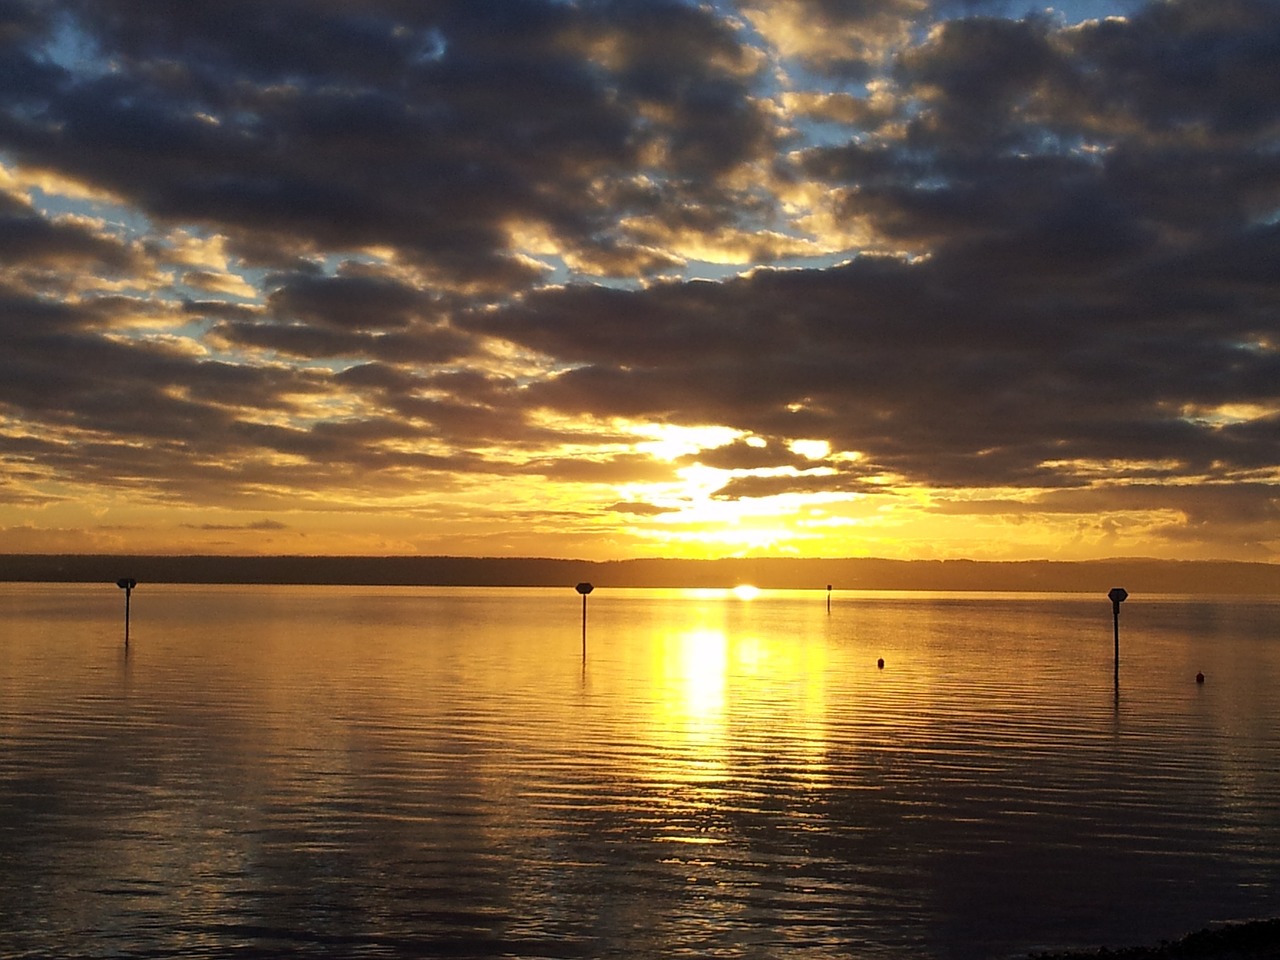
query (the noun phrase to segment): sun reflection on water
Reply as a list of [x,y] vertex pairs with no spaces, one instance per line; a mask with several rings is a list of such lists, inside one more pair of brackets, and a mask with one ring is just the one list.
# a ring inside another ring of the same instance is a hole
[[805,772],[802,779],[815,786],[824,781],[830,743],[827,646],[812,637],[762,634],[734,615],[734,603],[725,604],[723,594],[717,603],[707,605],[696,627],[656,635],[653,640],[646,725],[650,730],[653,763],[645,775],[676,786],[748,780],[784,759],[791,769]]
[[660,697],[655,704],[655,722],[664,743],[659,745],[665,754],[681,756],[701,770],[703,776],[716,775],[722,768],[723,743],[726,731],[726,690],[729,662],[729,641],[724,631],[707,628],[698,628],[671,636],[656,649],[654,683]]

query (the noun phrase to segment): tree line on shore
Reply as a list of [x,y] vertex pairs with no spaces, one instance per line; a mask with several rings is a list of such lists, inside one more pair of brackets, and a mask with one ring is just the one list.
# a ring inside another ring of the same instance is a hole
[[713,560],[644,559],[601,561],[543,558],[418,556],[351,557],[347,556],[207,556],[0,554],[0,582],[113,582],[125,574],[141,582],[476,586],[561,586],[586,581],[605,587],[717,588],[749,583],[765,589],[905,590],[1025,592],[1103,592],[1121,583],[1133,593],[1280,595],[1280,564],[1221,561],[1180,561],[1141,559],[1048,561],[893,560],[870,558],[729,558]]

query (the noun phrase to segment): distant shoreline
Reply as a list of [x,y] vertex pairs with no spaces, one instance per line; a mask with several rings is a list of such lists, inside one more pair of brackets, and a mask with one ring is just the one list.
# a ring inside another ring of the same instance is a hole
[[176,583],[450,586],[563,586],[586,580],[600,587],[692,588],[730,587],[747,582],[763,589],[881,590],[1106,593],[1112,586],[1124,586],[1132,594],[1188,594],[1280,596],[1280,564],[1221,561],[1182,561],[1139,559],[1079,561],[904,561],[869,558],[798,559],[794,558],[741,558],[710,560],[641,559],[616,561],[499,557],[196,556],[35,554],[0,554],[0,582],[112,582],[125,575],[142,582]]

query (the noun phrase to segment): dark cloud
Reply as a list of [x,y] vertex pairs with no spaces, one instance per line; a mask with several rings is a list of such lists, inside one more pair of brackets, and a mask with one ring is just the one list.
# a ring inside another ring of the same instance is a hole
[[780,443],[755,445],[744,442],[737,442],[682,457],[682,462],[692,462],[724,470],[751,470],[781,466],[802,467],[807,465],[807,460],[786,450]]
[[1275,521],[1280,505],[1280,495],[1270,484],[1238,482],[1227,485],[1136,482],[1111,488],[1103,492],[1076,490],[1048,491],[1027,501],[941,501],[932,508],[938,512],[962,515],[1004,515],[1057,513],[1074,514],[1101,507],[1109,511],[1134,513],[1146,511],[1173,511],[1186,515],[1193,524],[1224,523],[1238,527]]
[[[764,436],[816,436],[917,481],[945,486],[1009,482],[1050,485],[1079,482],[1069,468],[1045,468],[1047,461],[1175,459],[1187,469],[1229,471],[1275,461],[1278,451],[1264,435],[1254,445],[1237,443],[1231,429],[1195,421],[1184,408],[1276,403],[1276,352],[1244,345],[1260,320],[1249,307],[1254,290],[1234,298],[1215,286],[1213,314],[1185,306],[1141,273],[1056,277],[1029,287],[1025,276],[1004,277],[1005,264],[984,256],[966,260],[966,283],[986,292],[981,301],[955,295],[956,253],[923,262],[872,260],[824,271],[766,272],[717,284],[668,284],[632,293],[583,288],[530,297],[520,309],[490,318],[491,331],[581,365],[529,390],[532,398],[566,409],[661,418],[687,423],[727,423]],[[1167,263],[1161,279],[1194,302],[1198,284]]]
[[675,207],[720,205],[730,221],[733,194],[717,185],[717,173],[763,155],[771,126],[749,95],[750,63],[732,30],[708,12],[679,3],[566,5],[554,2],[405,4],[229,3],[194,0],[176,11],[124,0],[59,5],[86,47],[113,68],[58,68],[26,55],[39,81],[11,84],[5,140],[13,154],[32,164],[53,166],[120,195],[157,218],[205,224],[238,236],[265,230],[323,250],[389,245],[449,283],[507,289],[534,283],[542,273],[512,254],[507,227],[515,221],[535,222],[587,257],[625,241],[613,183],[647,171],[673,185]]
[[633,516],[655,516],[670,513],[670,508],[661,507],[646,503],[620,502],[609,506],[610,511]]
[[194,319],[227,320],[249,321],[258,318],[262,312],[260,308],[248,304],[211,300],[185,301],[182,306],[183,312]]
[[799,474],[738,477],[726,482],[713,496],[719,500],[751,499],[784,495],[807,494],[857,493],[861,494],[880,493],[880,489],[867,480],[848,475],[837,478],[824,474]]
[[913,134],[920,144],[957,152],[975,150],[997,152],[1025,144],[1038,130],[1027,122],[1038,120],[1035,111],[1042,87],[1052,81],[1060,60],[1050,37],[1049,24],[1039,20],[1016,21],[985,17],[947,21],[924,43],[902,55],[898,63],[898,78],[926,108],[914,125]]
[[138,268],[141,264],[135,252],[114,238],[98,234],[78,223],[52,221],[44,217],[24,211],[0,215],[0,259],[9,264],[71,271],[83,267],[97,267],[106,271],[119,271]]
[[930,507],[932,512],[953,516],[977,518],[997,516],[1015,524],[1048,516],[1091,516],[1140,519],[1154,515],[1174,518],[1157,522],[1157,536],[1181,544],[1235,540],[1243,555],[1262,558],[1273,552],[1267,543],[1280,515],[1280,495],[1273,484],[1244,482],[1222,483],[1143,482],[1139,481],[1102,489],[1049,491],[1024,501],[994,500],[940,500]]
[[674,476],[674,469],[668,464],[641,455],[627,455],[598,459],[557,458],[531,461],[521,468],[521,472],[531,474],[560,482],[573,483],[626,483],[671,481]]
[[1181,1],[1149,4],[1125,21],[1101,21],[1077,32],[1070,50],[1102,117],[1126,116],[1139,121],[1149,132],[1184,135],[1198,128],[1211,137],[1269,136],[1280,108],[1273,94],[1280,85],[1280,9],[1268,0],[1228,0],[1210,5]]
[[215,524],[181,524],[186,528],[204,531],[277,531],[289,529],[287,525],[278,521],[265,520],[245,525]]
[[390,278],[371,276],[345,276],[323,277],[301,275],[283,278],[267,299],[271,310],[279,318],[304,324],[341,329],[370,330],[402,329],[431,312],[430,299],[419,290]]
[[[1011,518],[1146,510],[1181,518],[1157,535],[1170,541],[1275,542],[1274,479],[1280,460],[1280,150],[1280,7],[1268,0],[1104,0],[1033,16],[1005,0],[741,0],[739,22],[714,5],[677,2],[202,0],[166,5],[134,0],[0,3],[0,361],[6,498],[26,502],[43,479],[93,483],[193,502],[260,502],[296,489],[402,493],[482,487],[503,476],[577,485],[678,482],[680,469],[723,470],[722,501],[794,494],[848,497],[914,484],[934,491],[936,517],[1003,511]],[[636,453],[627,419],[736,429],[740,440],[662,462]],[[583,512],[644,518],[663,508],[616,490]],[[826,441],[830,455],[807,458],[793,440]]]
[[[232,320],[217,324],[210,333],[214,339],[230,346],[274,351],[284,355],[302,358],[373,358],[405,363],[445,363],[466,356],[473,348],[472,337],[445,324],[417,324],[405,329],[385,333],[368,330],[342,330],[323,325],[311,326],[304,322],[290,323],[260,322],[256,320]],[[362,304],[349,319],[358,326],[370,307]],[[384,314],[365,321],[372,324],[384,319]],[[326,305],[321,309],[330,310],[333,305]]]

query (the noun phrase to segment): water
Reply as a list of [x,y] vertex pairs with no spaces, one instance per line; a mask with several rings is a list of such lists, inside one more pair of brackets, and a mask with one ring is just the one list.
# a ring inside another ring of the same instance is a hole
[[730,594],[598,589],[589,599],[588,652],[583,662],[580,597],[565,590],[140,586],[133,594],[130,649],[123,648],[123,595],[112,585],[0,585],[0,957],[712,957],[1003,958],[1045,949],[1170,939],[1210,923],[1280,914],[1280,602],[1131,597],[1121,612],[1121,685],[1113,684],[1111,604],[1099,597],[843,594],[767,592],[748,602]]

